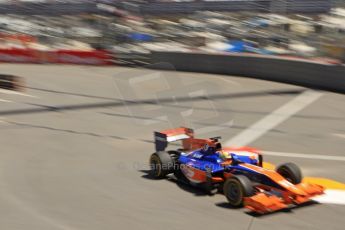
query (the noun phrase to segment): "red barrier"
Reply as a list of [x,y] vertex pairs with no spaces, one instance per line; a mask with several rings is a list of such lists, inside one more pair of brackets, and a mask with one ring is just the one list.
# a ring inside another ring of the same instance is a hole
[[0,49],[0,62],[23,63],[50,63],[71,64],[94,65],[107,65],[111,64],[109,53],[106,51],[94,50],[96,51],[78,51],[70,50],[48,51],[43,51],[27,49]]
[[56,63],[67,64],[76,64],[97,65],[106,65],[111,64],[109,57],[108,52],[104,51],[98,51],[100,50],[94,51],[75,51],[65,50],[62,50],[55,52]]
[[24,63],[37,63],[38,61],[38,59],[36,55],[33,51],[25,49],[0,49],[0,62],[5,62]]

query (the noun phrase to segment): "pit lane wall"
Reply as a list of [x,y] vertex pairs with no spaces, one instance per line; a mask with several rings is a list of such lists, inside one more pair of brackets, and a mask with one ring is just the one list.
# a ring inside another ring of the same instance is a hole
[[171,65],[178,71],[184,71],[208,73],[222,74],[249,77],[298,85],[307,87],[327,90],[336,92],[345,93],[345,65],[338,63],[325,62],[286,57],[279,57],[258,55],[242,54],[215,54],[193,53],[169,52],[152,52],[152,63],[156,63],[151,66],[151,68],[158,69],[166,69],[171,70]]

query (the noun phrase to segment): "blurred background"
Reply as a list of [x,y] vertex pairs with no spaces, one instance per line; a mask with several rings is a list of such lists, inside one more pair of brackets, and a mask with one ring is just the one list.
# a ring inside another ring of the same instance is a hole
[[[175,0],[134,0],[130,1],[114,0],[0,0],[0,61],[7,62],[62,63],[102,64],[135,65],[149,64],[151,52],[158,51],[202,52],[211,53],[249,53],[267,55],[275,55],[322,60],[334,63],[343,63],[345,59],[345,0]],[[87,61],[82,59],[88,57]]]
[[[345,80],[345,0],[131,0],[0,0],[0,230],[48,230],[181,229],[204,229],[210,225],[221,229],[289,230],[293,229],[344,230],[345,222]],[[199,138],[222,136],[223,146],[246,145],[260,149],[272,169],[284,162],[295,162],[300,166],[309,182],[326,186],[326,195],[308,205],[257,218],[243,210],[230,208],[223,195],[209,196],[197,189],[169,180],[150,180],[148,160],[154,149],[152,132],[181,126],[192,127]]]

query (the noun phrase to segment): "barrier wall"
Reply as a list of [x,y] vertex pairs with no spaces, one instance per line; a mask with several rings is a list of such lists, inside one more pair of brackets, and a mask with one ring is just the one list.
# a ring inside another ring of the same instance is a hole
[[270,11],[270,6],[271,0],[236,0],[232,1],[218,1],[214,2],[210,1],[205,1],[183,2],[152,2],[148,4],[138,4],[138,11],[143,14],[167,14],[188,13],[192,13],[198,11],[227,11],[231,12],[240,11],[268,12]]
[[106,51],[101,50],[87,51],[64,50],[52,51],[43,51],[28,49],[0,49],[0,62],[21,63],[48,63],[71,64],[98,65],[105,65],[112,64],[111,58],[110,54]]
[[262,12],[285,13],[326,13],[330,11],[332,4],[331,0],[235,0],[199,1],[180,2],[149,1],[144,3],[128,4],[123,4],[122,7],[130,11],[135,11],[144,14],[167,14],[188,13],[192,13],[198,11],[226,11],[230,12],[243,11]]
[[164,64],[159,63],[168,63],[174,66],[176,70],[181,71],[201,72],[206,73],[224,74],[257,78],[267,80],[294,84],[308,87],[328,90],[338,92],[345,93],[345,66],[339,64],[323,63],[304,60],[300,59],[284,58],[280,58],[268,56],[237,54],[239,55],[228,55],[193,53],[163,52],[154,52],[152,55],[152,63],[157,63],[159,64],[153,64],[152,68],[159,69],[166,69]]

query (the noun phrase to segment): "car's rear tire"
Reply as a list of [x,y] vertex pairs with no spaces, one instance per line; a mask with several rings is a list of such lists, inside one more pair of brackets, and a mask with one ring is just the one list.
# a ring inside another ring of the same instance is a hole
[[163,178],[167,175],[174,172],[175,166],[175,160],[169,153],[164,151],[160,151],[152,154],[149,161],[150,165],[150,175],[155,178],[159,179]]
[[252,183],[246,176],[242,175],[238,175],[231,177],[226,180],[223,186],[223,191],[230,205],[234,207],[242,207],[243,205],[243,198],[245,197],[249,197],[254,195],[255,191],[254,187]]
[[281,165],[277,167],[276,171],[287,180],[293,184],[297,184],[301,183],[303,176],[302,178],[302,173],[299,167],[295,164],[290,162],[291,163],[286,163]]

